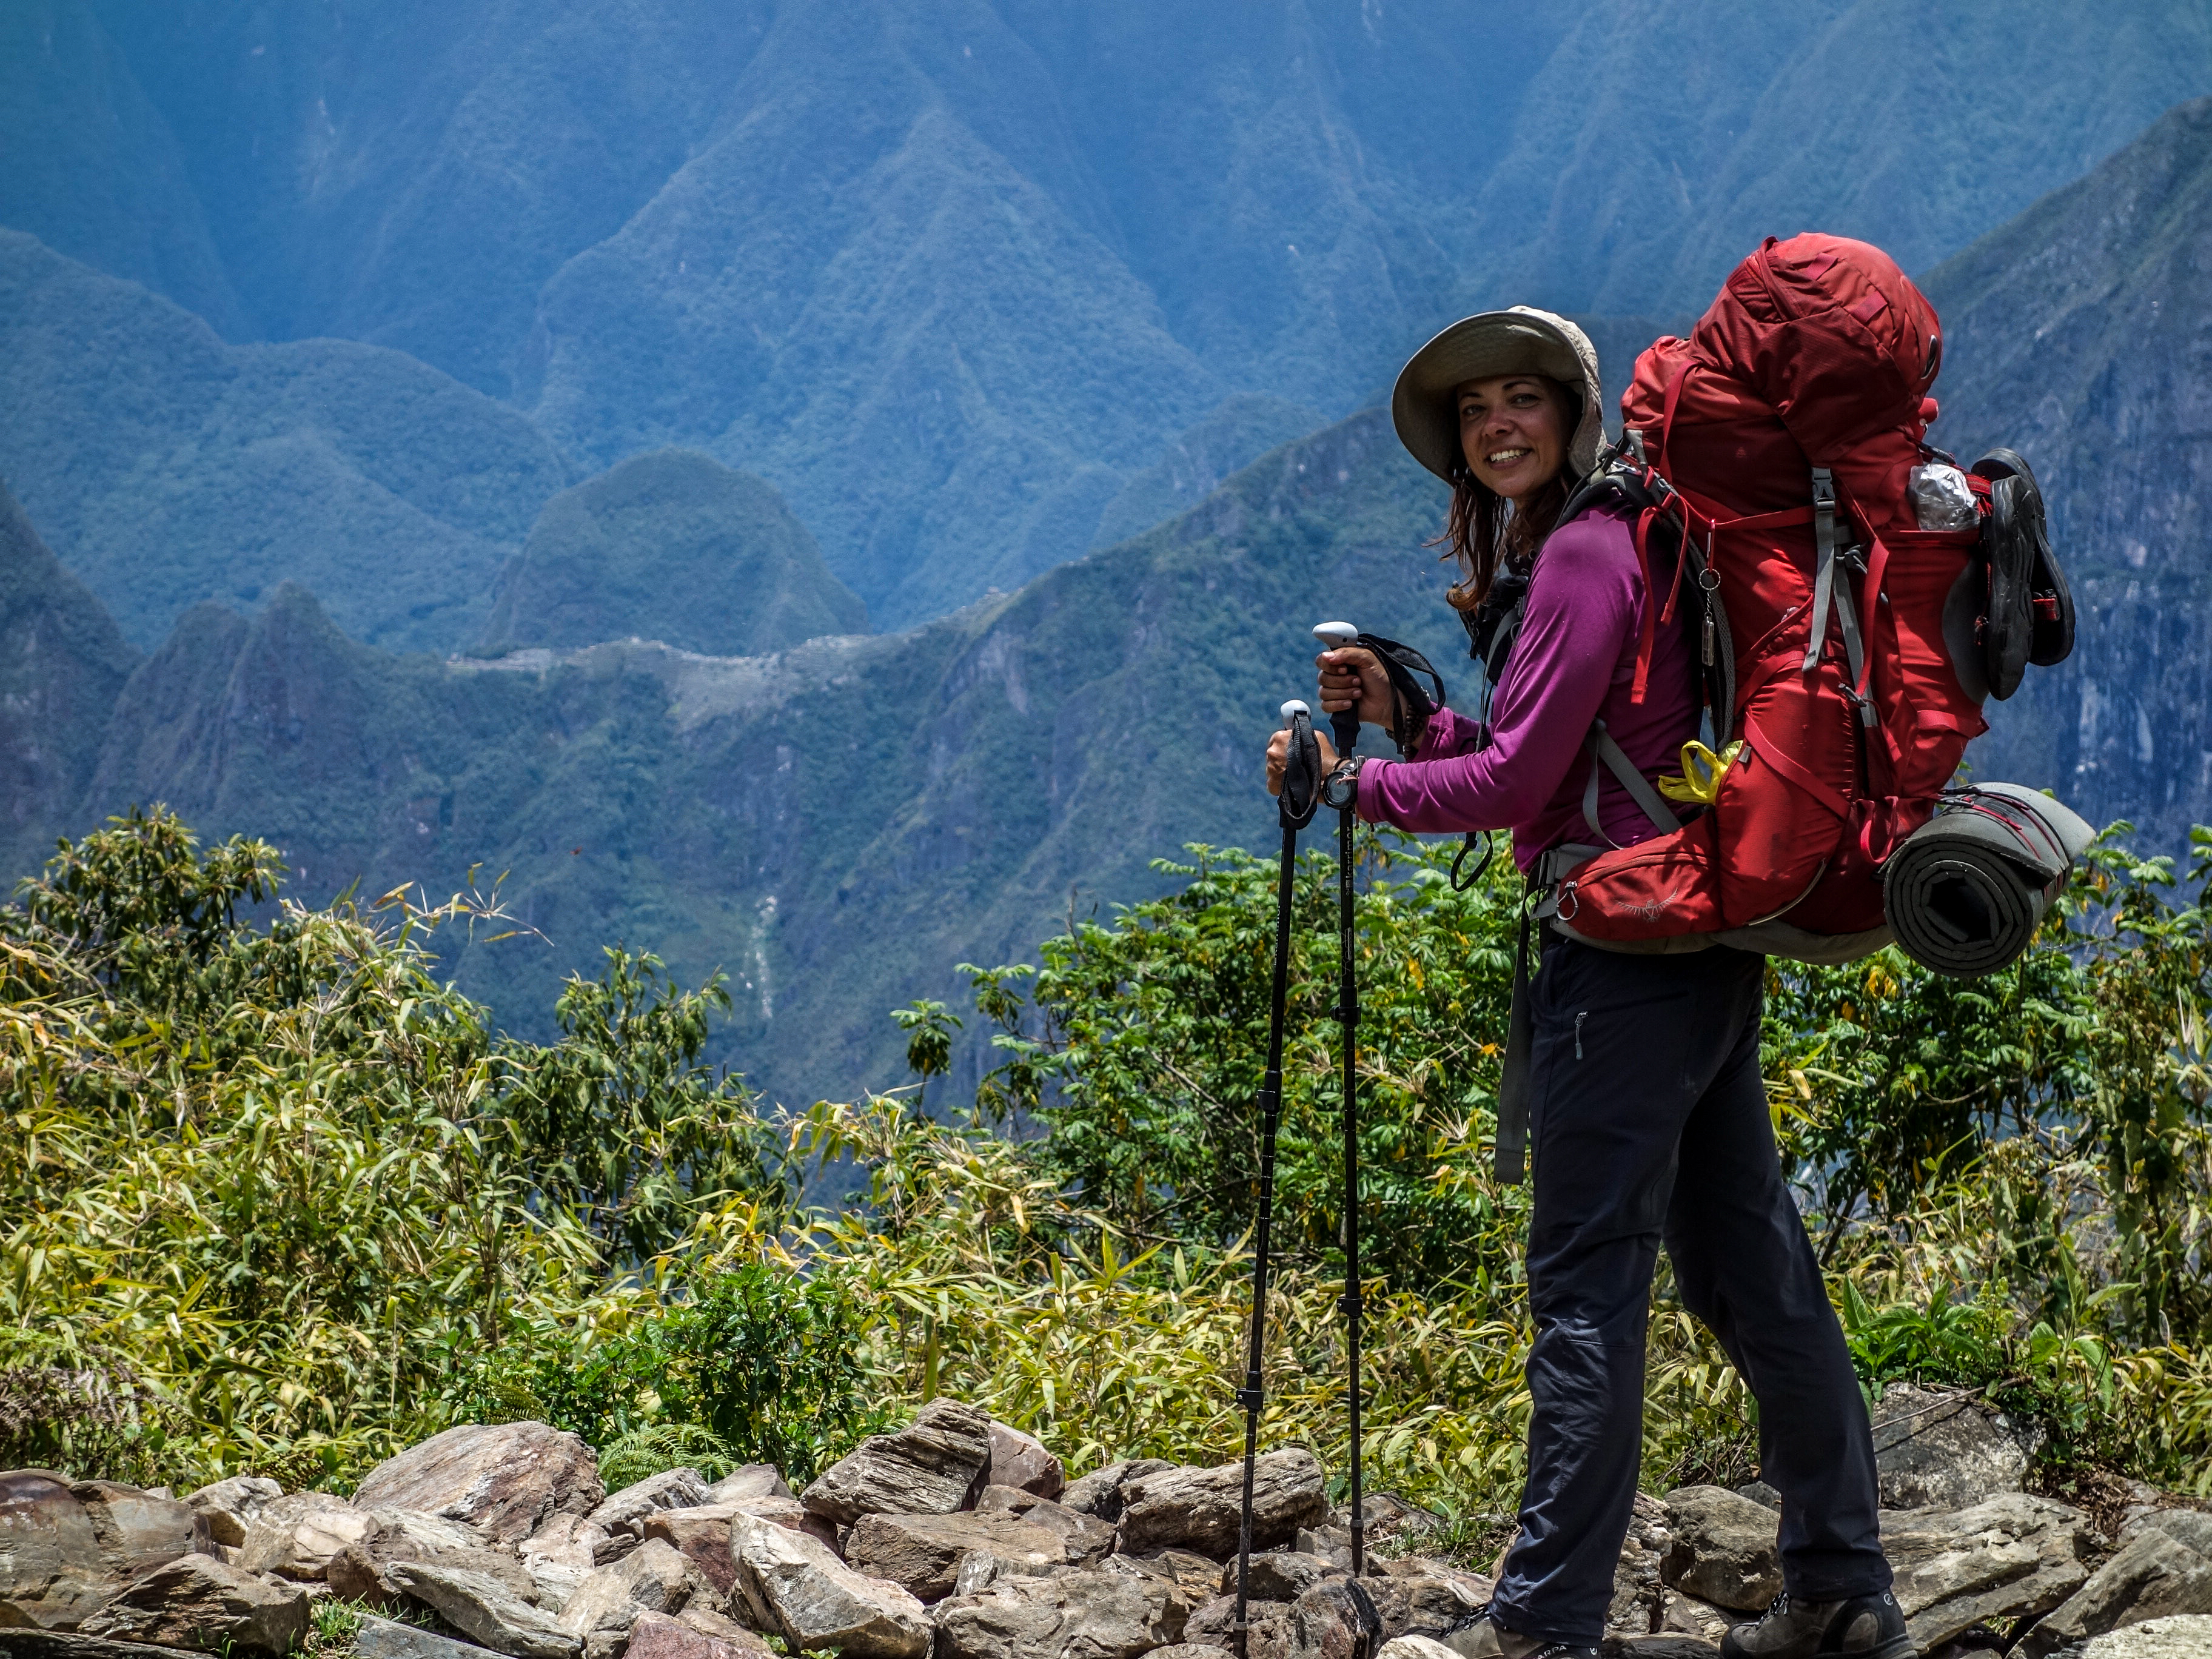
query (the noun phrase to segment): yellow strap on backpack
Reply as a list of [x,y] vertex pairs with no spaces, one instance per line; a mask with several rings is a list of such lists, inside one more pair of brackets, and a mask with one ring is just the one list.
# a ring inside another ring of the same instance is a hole
[[1723,779],[1742,748],[1741,738],[1727,744],[1717,755],[1700,740],[1684,743],[1680,752],[1682,774],[1664,775],[1656,780],[1656,787],[1663,797],[1680,803],[1711,805],[1716,802]]

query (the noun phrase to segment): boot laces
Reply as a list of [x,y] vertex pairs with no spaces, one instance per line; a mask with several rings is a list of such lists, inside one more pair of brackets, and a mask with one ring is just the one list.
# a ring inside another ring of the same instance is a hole
[[1761,1626],[1789,1617],[1790,1601],[1790,1594],[1785,1590],[1777,1595],[1762,1615],[1759,1622]]

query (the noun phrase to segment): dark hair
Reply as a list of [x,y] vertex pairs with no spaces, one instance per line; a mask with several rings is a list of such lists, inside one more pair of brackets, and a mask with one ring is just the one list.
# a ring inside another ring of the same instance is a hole
[[[1560,470],[1530,497],[1525,508],[1516,508],[1476,478],[1462,454],[1454,462],[1450,474],[1453,493],[1445,530],[1426,544],[1445,548],[1444,558],[1456,559],[1462,574],[1446,595],[1455,608],[1470,612],[1480,607],[1504,562],[1525,572],[1570,495],[1570,465],[1564,453]],[[1540,376],[1558,394],[1563,412],[1563,447],[1569,449],[1582,417],[1582,398],[1577,393],[1548,376]]]

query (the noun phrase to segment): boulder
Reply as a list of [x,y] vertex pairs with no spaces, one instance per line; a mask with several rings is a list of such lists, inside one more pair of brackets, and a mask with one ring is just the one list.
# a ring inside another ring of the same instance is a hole
[[608,1497],[590,1513],[587,1519],[605,1529],[611,1540],[628,1540],[632,1546],[643,1536],[644,1519],[655,1511],[701,1507],[715,1502],[704,1482],[694,1468],[679,1468],[657,1473]]
[[1660,1629],[1666,1590],[1662,1576],[1662,1565],[1674,1541],[1664,1505],[1639,1492],[1635,1497],[1631,1520],[1615,1568],[1613,1588],[1605,1621],[1606,1632],[1625,1637],[1650,1634]]
[[1191,1609],[1174,1580],[1161,1573],[1120,1571],[1103,1566],[1042,1578],[1005,1578],[971,1595],[953,1598],[939,1605],[936,1617],[936,1659],[1130,1659],[1182,1639]]
[[205,1521],[211,1540],[234,1548],[244,1545],[246,1528],[266,1506],[284,1495],[277,1481],[262,1477],[243,1475],[230,1477],[194,1490],[185,1500],[188,1507]]
[[177,1659],[173,1651],[137,1643],[122,1642],[33,1626],[0,1626],[0,1659]]
[[817,1539],[835,1551],[839,1546],[841,1528],[836,1522],[807,1509],[799,1499],[787,1496],[767,1495],[732,1500],[726,1506],[734,1510]]
[[1893,1589],[1914,1639],[1923,1653],[1933,1651],[1978,1623],[2039,1617],[2060,1605],[2082,1586],[2088,1576],[2085,1562],[2097,1553],[2097,1536],[2085,1514],[2051,1498],[2002,1492],[1962,1510],[1929,1510],[1884,1514],[1881,1523],[1884,1547],[1896,1576]]
[[486,1650],[413,1625],[365,1614],[361,1617],[354,1644],[358,1659],[483,1659]]
[[2177,1615],[2145,1621],[2091,1639],[2081,1650],[2082,1659],[2197,1659],[2212,1651],[2212,1615]]
[[1331,1525],[1299,1528],[1294,1536],[1293,1546],[1299,1553],[1313,1554],[1328,1561],[1338,1571],[1349,1572],[1351,1569],[1351,1535],[1346,1528]]
[[698,1577],[683,1554],[661,1540],[647,1540],[619,1561],[599,1568],[571,1594],[560,1615],[562,1626],[581,1641],[586,1659],[609,1659],[621,1647],[640,1612],[647,1611],[674,1614],[681,1611],[698,1585]]
[[787,1498],[795,1496],[780,1472],[772,1465],[762,1463],[744,1465],[707,1487],[711,1503],[727,1504],[747,1498],[769,1497]]
[[1729,1611],[1677,1590],[1668,1589],[1662,1594],[1657,1629],[1653,1633],[1694,1640],[1717,1648],[1729,1627],[1746,1620],[1743,1613]]
[[295,1581],[315,1582],[325,1578],[329,1563],[346,1547],[361,1540],[368,1524],[367,1513],[326,1492],[304,1492],[279,1498],[265,1504],[247,1527],[235,1564],[248,1573],[274,1575]]
[[[1142,1565],[1164,1574],[1181,1586],[1193,1608],[1218,1594],[1224,1568],[1212,1559],[1188,1551],[1170,1549],[1142,1559]],[[1119,1558],[1119,1565],[1135,1565],[1136,1558]]]
[[1906,1384],[1893,1383],[1874,1411],[1873,1432],[1881,1505],[1894,1510],[1960,1509],[1997,1493],[2020,1490],[2029,1464],[2028,1449],[2003,1421],[1984,1410],[1971,1395],[1925,1391]]
[[643,1522],[644,1539],[661,1541],[688,1559],[701,1583],[710,1588],[717,1599],[726,1601],[735,1585],[736,1568],[730,1549],[730,1522],[741,1510],[731,1504],[711,1504],[692,1508],[660,1510],[647,1515]]
[[385,1569],[393,1585],[486,1648],[520,1659],[574,1659],[581,1644],[555,1617],[512,1593],[500,1581],[483,1574],[424,1562],[394,1561]]
[[800,1495],[807,1510],[848,1527],[866,1514],[949,1514],[962,1510],[983,1486],[991,1456],[990,1420],[985,1413],[958,1401],[941,1396],[925,1404],[908,1426],[895,1433],[869,1437],[860,1447],[828,1469]]
[[[1409,1634],[1438,1637],[1465,1626],[1489,1601],[1493,1586],[1490,1578],[1439,1563],[1420,1563],[1419,1570],[1391,1572],[1393,1589],[1378,1595],[1391,1635]],[[1403,1600],[1402,1613],[1397,1604],[1400,1595]]]
[[579,1515],[557,1513],[548,1517],[533,1534],[518,1547],[518,1557],[533,1587],[530,1599],[548,1610],[560,1611],[584,1579],[617,1553],[605,1529]]
[[1392,1638],[1382,1644],[1376,1653],[1376,1659],[1460,1659],[1455,1650],[1430,1637],[1410,1634]]
[[1378,1596],[1389,1596],[1395,1587],[1391,1580],[1361,1581],[1346,1575],[1332,1575],[1304,1590],[1291,1606],[1290,1659],[1353,1659],[1359,1654],[1374,1652],[1395,1635],[1401,1634],[1378,1603]]
[[836,1647],[851,1659],[920,1659],[932,1649],[931,1623],[921,1603],[904,1589],[848,1567],[819,1539],[741,1514],[732,1522],[732,1550],[738,1568],[738,1597],[758,1629],[780,1634],[795,1650]]
[[647,1610],[638,1613],[631,1627],[625,1652],[629,1659],[766,1659],[771,1650],[758,1635],[723,1620],[730,1635],[711,1633],[675,1617]]
[[[1290,1602],[1333,1570],[1331,1563],[1318,1556],[1304,1554],[1291,1549],[1256,1552],[1249,1558],[1249,1593],[1250,1600]],[[1236,1594],[1238,1565],[1233,1558],[1218,1571],[1218,1594],[1233,1597]]]
[[1660,1562],[1660,1577],[1666,1585],[1721,1607],[1746,1611],[1763,1610],[1783,1589],[1777,1546],[1777,1514],[1723,1487],[1695,1485],[1669,1492],[1663,1499],[1671,1540]]
[[1052,1532],[1060,1538],[1066,1561],[1074,1565],[1091,1565],[1113,1552],[1116,1534],[1112,1525],[1049,1500],[1023,1494],[1021,1508],[985,1511],[979,1501],[976,1513],[1014,1513],[1024,1522]]
[[2025,1659],[2042,1659],[2061,1647],[2130,1626],[2178,1614],[2212,1614],[2212,1515],[2185,1510],[2154,1511],[2131,1528],[2117,1553],[2089,1576],[2079,1589],[2026,1634],[2018,1650]]
[[[1288,1659],[1291,1634],[1291,1603],[1255,1601],[1247,1605],[1248,1644],[1247,1659]],[[1186,1644],[1215,1646],[1235,1650],[1235,1601],[1233,1594],[1209,1601],[1193,1612],[1184,1628],[1183,1639]]]
[[483,1573],[500,1581],[511,1593],[526,1601],[537,1600],[536,1584],[526,1566],[513,1555],[485,1547],[480,1534],[465,1523],[425,1512],[383,1507],[368,1512],[362,1535],[331,1557],[322,1576],[335,1595],[388,1607],[403,1602],[405,1595],[391,1579],[386,1570],[395,1561],[426,1562]]
[[204,1520],[183,1504],[112,1481],[69,1482],[58,1474],[40,1470],[15,1470],[0,1474],[0,1625],[74,1631],[88,1617],[151,1570],[188,1554],[205,1554],[214,1547]]
[[[1139,1555],[1170,1547],[1187,1548],[1220,1559],[1238,1547],[1244,1468],[1240,1461],[1210,1468],[1172,1468],[1143,1476],[1123,1487],[1117,1549]],[[1299,1447],[1266,1454],[1255,1462],[1253,1491],[1253,1548],[1264,1549],[1292,1541],[1299,1528],[1320,1522],[1328,1513],[1322,1470],[1311,1453]]]
[[1147,1475],[1176,1467],[1166,1459],[1138,1459],[1115,1462],[1082,1477],[1067,1486],[1058,1498],[1067,1508],[1110,1523],[1120,1521],[1125,1486]]
[[993,1419],[989,1425],[990,1455],[987,1483],[1028,1492],[1043,1498],[1060,1498],[1066,1484],[1062,1462],[1037,1440],[1022,1431]]
[[605,1498],[592,1452],[578,1437],[532,1421],[495,1425],[458,1425],[380,1464],[365,1478],[353,1496],[358,1508],[392,1507],[429,1511],[474,1525],[494,1544],[512,1545],[531,1536],[548,1516],[557,1513],[590,1514]]
[[82,1623],[83,1634],[162,1646],[276,1656],[286,1654],[305,1634],[308,1621],[308,1593],[290,1584],[274,1584],[205,1554],[184,1554],[144,1574]]
[[[696,1594],[677,1617],[678,1622],[724,1644],[743,1655],[764,1655],[772,1651],[761,1635],[728,1617],[726,1613],[708,1604],[708,1597]],[[661,1616],[641,1614],[640,1619]],[[633,1626],[633,1641],[636,1635],[636,1627]]]
[[1002,1572],[1036,1574],[1068,1564],[1061,1536],[1048,1529],[1007,1514],[960,1513],[943,1516],[868,1515],[854,1525],[846,1540],[845,1560],[862,1571],[900,1585],[927,1606],[952,1594],[963,1559],[973,1551],[992,1555]]

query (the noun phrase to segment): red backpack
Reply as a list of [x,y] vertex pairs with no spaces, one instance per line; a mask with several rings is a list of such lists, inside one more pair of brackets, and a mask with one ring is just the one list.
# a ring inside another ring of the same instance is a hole
[[[1705,667],[1716,750],[1741,739],[1705,811],[1651,840],[1599,854],[1565,872],[1545,908],[1568,935],[1632,950],[1696,935],[1813,961],[1847,961],[1887,943],[1881,867],[1903,840],[1929,821],[1970,739],[1983,732],[1982,696],[2010,695],[2022,660],[2057,661],[2071,647],[2072,608],[2042,531],[2039,500],[2024,464],[2002,450],[1970,472],[1972,526],[1923,531],[1909,491],[1915,467],[1943,457],[1923,443],[1941,356],[1941,329],[1930,303],[1883,252],[1863,242],[1813,233],[1766,244],[1737,267],[1689,339],[1662,338],[1641,355],[1623,402],[1624,441],[1594,487],[1638,507],[1636,538],[1649,592],[1638,692],[1656,626],[1686,622]],[[1626,764],[1595,732],[1592,763]],[[1629,787],[1651,812],[1654,791],[1642,780]]]

